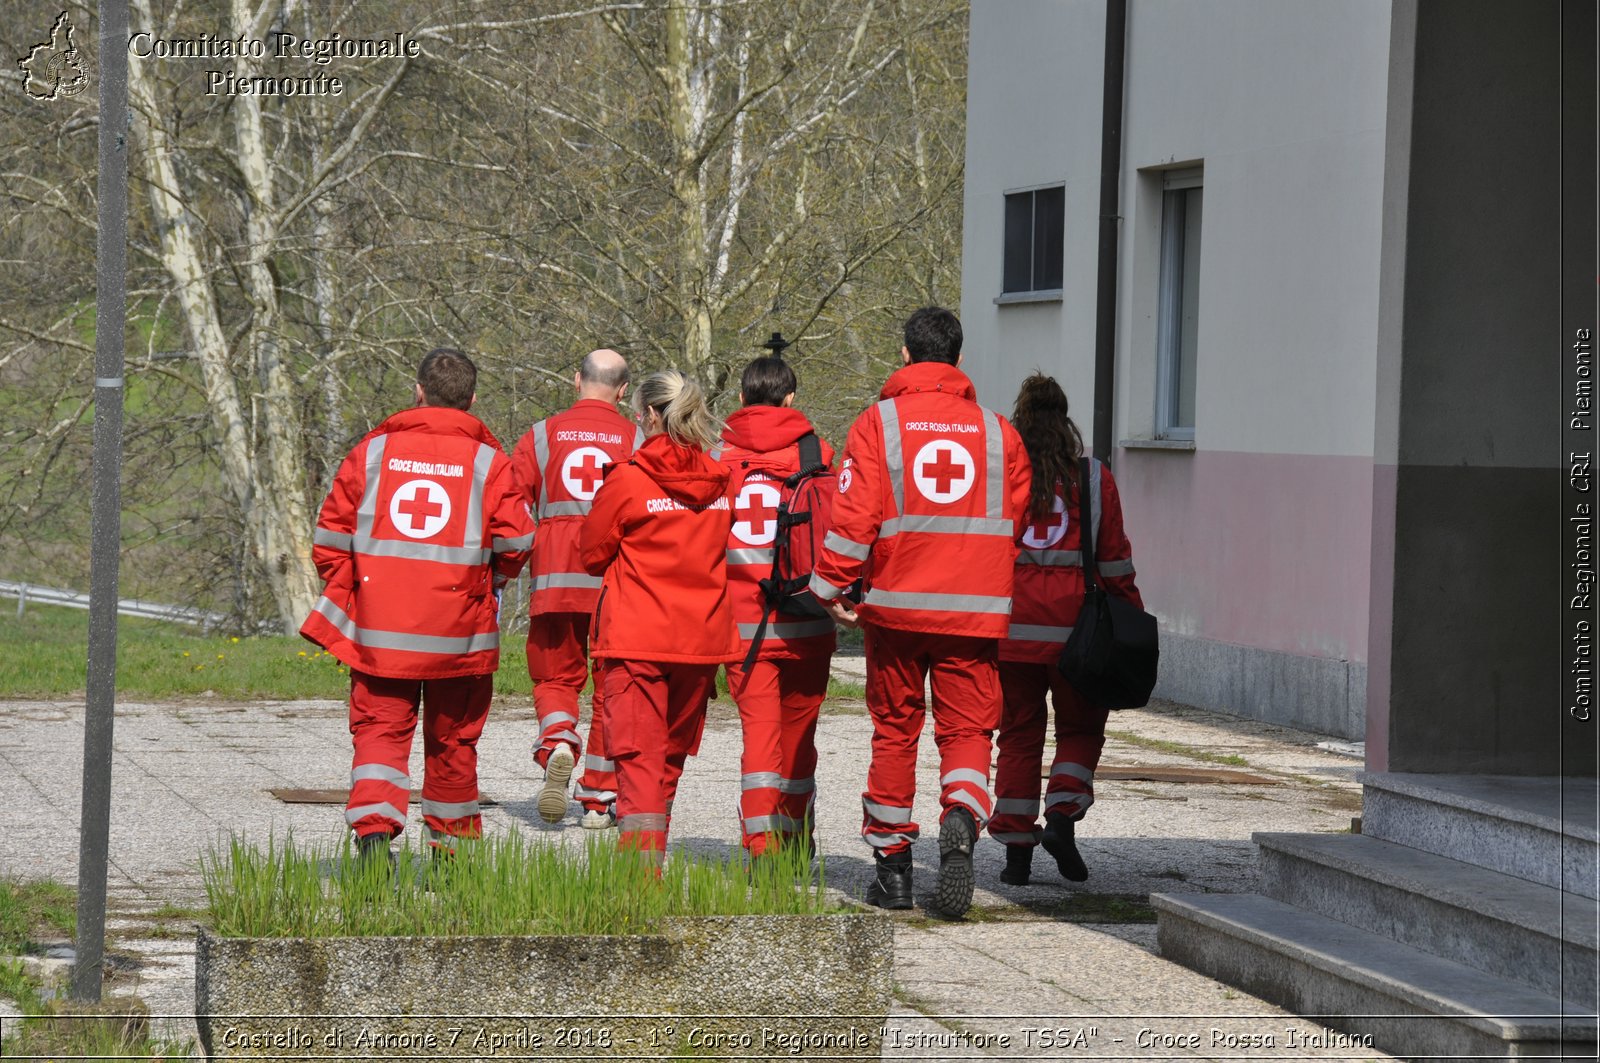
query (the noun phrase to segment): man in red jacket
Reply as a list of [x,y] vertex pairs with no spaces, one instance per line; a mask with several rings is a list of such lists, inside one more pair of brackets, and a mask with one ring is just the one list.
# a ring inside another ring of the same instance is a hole
[[[542,819],[553,824],[563,819],[568,806],[567,785],[584,747],[579,736],[579,695],[591,670],[588,658],[589,622],[602,580],[585,571],[578,554],[579,531],[608,465],[628,459],[641,438],[640,429],[617,410],[630,382],[627,363],[617,351],[602,349],[587,354],[574,378],[578,400],[567,410],[534,424],[517,444],[511,462],[517,489],[539,523],[539,547],[533,556],[527,660],[539,728],[532,754],[546,776],[537,804]],[[614,824],[615,770],[606,753],[603,726],[603,688],[596,670],[592,703],[589,747],[576,795],[586,810],[582,825],[599,830]]]
[[418,370],[415,407],[390,416],[357,445],[342,463],[320,513],[314,536],[314,560],[327,586],[300,633],[351,667],[350,726],[355,750],[346,818],[364,856],[387,852],[390,839],[405,828],[411,784],[407,763],[421,706],[425,748],[422,814],[434,849],[453,851],[456,838],[480,836],[476,745],[487,717],[498,660],[498,610],[495,591],[525,565],[535,531],[513,488],[510,466],[493,434],[467,411],[475,400],[476,367],[462,352],[440,347],[426,355]]
[[[800,439],[815,432],[805,414],[793,408],[797,382],[793,369],[778,356],[753,359],[741,375],[740,408],[727,419],[717,455],[730,474],[728,494],[734,511],[727,552],[728,585],[745,662],[757,631],[763,634],[753,663],[728,664],[729,687],[740,713],[743,736],[740,809],[742,842],[754,859],[766,854],[769,841],[808,845],[815,798],[816,726],[829,675],[829,661],[836,644],[835,624],[827,617],[808,619],[771,615],[760,581],[771,577],[783,480],[801,470]],[[820,459],[831,468],[833,449],[818,439]]]
[[[904,328],[903,366],[886,381],[880,401],[857,418],[848,436],[833,519],[811,586],[841,623],[866,627],[868,707],[875,725],[861,831],[877,857],[877,875],[865,899],[885,909],[912,907],[911,845],[920,832],[912,818],[917,744],[925,716],[924,685],[931,672],[935,739],[940,752],[941,864],[932,907],[950,917],[960,916],[969,907],[973,890],[972,849],[994,806],[988,785],[992,735],[1002,712],[997,646],[1008,630],[1016,539],[1027,520],[1031,467],[1019,437],[1003,417],[977,404],[973,384],[961,371],[961,326],[951,311],[930,306],[912,313]],[[839,597],[854,580],[865,576],[864,598],[854,610]]]

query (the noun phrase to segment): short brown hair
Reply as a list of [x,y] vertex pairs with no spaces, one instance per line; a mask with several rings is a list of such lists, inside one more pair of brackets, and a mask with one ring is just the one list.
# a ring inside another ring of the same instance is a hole
[[427,405],[467,410],[471,405],[475,392],[477,370],[470,358],[458,350],[441,347],[428,352],[417,369],[417,383],[422,389],[424,401]]
[[785,397],[797,390],[797,379],[791,367],[779,357],[759,357],[750,362],[743,371],[741,379],[741,390],[744,406],[782,406]]

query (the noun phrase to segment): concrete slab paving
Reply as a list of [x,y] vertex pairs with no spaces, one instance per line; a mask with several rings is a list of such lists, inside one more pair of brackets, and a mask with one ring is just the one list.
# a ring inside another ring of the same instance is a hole
[[[1150,892],[1248,892],[1258,881],[1251,831],[1344,831],[1360,808],[1359,761],[1315,745],[1326,737],[1159,702],[1147,709],[1113,714],[1104,765],[1222,767],[1263,775],[1275,786],[1106,780],[1078,836],[1092,875],[1086,884],[1063,883],[1040,850],[1029,887],[1002,886],[1003,847],[985,838],[974,855],[978,885],[970,918],[953,923],[929,919],[920,907],[937,876],[937,760],[930,732],[922,741],[915,811],[925,833],[914,849],[918,910],[897,917],[895,953],[899,1001],[889,1022],[885,1059],[1264,1058],[1274,1056],[1383,1059],[1371,1050],[1317,1049],[1318,1027],[1159,958],[1148,900]],[[172,1036],[193,1037],[193,910],[205,903],[197,864],[201,853],[235,833],[260,842],[271,836],[331,843],[342,837],[342,808],[282,802],[267,792],[274,787],[335,788],[347,785],[350,751],[344,703],[329,701],[231,703],[191,699],[170,704],[122,703],[116,721],[109,882],[113,968],[107,990],[137,993]],[[0,875],[76,880],[82,703],[0,701],[0,798],[13,820]],[[870,722],[860,701],[829,703],[819,725],[817,836],[830,886],[860,898],[872,876],[871,852],[859,840],[860,795],[868,759]],[[486,832],[518,831],[576,846],[586,840],[574,814],[555,827],[541,822],[534,803],[541,780],[528,755],[536,718],[526,700],[497,702],[479,747],[481,791],[499,803],[483,811]],[[738,846],[739,726],[731,704],[714,703],[700,751],[686,769],[674,812],[672,844],[705,853],[726,854]],[[836,658],[836,676],[860,682],[860,658]],[[423,777],[419,740],[410,768],[415,780]],[[421,832],[416,808],[408,836]]]

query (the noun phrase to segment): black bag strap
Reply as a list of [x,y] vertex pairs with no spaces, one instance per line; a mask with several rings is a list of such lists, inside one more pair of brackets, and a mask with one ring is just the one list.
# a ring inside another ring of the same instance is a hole
[[806,476],[822,470],[826,467],[822,459],[820,439],[814,432],[808,432],[797,440],[799,455],[799,469],[785,480],[785,485],[792,489]]
[[1079,500],[1078,515],[1080,527],[1080,556],[1084,571],[1086,597],[1096,590],[1096,561],[1094,536],[1095,532],[1090,516],[1091,508],[1089,499],[1090,479],[1088,462],[1095,460],[1085,454],[1079,457],[1078,478]]

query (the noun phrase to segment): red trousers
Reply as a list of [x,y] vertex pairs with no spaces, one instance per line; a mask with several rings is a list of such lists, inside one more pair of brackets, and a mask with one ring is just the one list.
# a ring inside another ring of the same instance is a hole
[[742,844],[752,855],[766,852],[770,838],[781,844],[794,837],[809,838],[815,794],[816,727],[829,676],[829,656],[815,656],[799,659],[757,660],[748,671],[736,664],[727,665],[730,691],[739,709],[743,737],[740,808]]
[[407,769],[420,707],[424,739],[424,776],[421,806],[432,844],[450,847],[449,838],[481,836],[476,747],[488,714],[493,691],[492,674],[429,680],[386,678],[351,670],[350,725],[354,748],[350,795],[346,812],[347,825],[359,836],[380,833],[398,835],[406,825],[411,782]]
[[1045,792],[1044,812],[1059,811],[1080,819],[1094,801],[1092,779],[1104,745],[1107,710],[1091,705],[1069,684],[1052,663],[1001,662],[1000,675],[1005,704],[998,738],[995,814],[989,825],[990,835],[1002,843],[1031,845],[1037,842],[1040,807],[1040,772],[1047,722],[1046,693],[1055,713],[1055,748]]
[[918,825],[911,819],[915,793],[917,748],[925,717],[924,686],[931,675],[935,740],[940,756],[940,819],[958,804],[970,809],[980,829],[989,819],[992,804],[988,786],[992,733],[1002,715],[997,640],[910,632],[869,625],[866,630],[867,700],[874,727],[867,789],[863,794],[863,837],[882,855],[901,853],[920,835]]
[[587,756],[583,756],[584,744],[579,735],[579,695],[592,669],[587,653],[589,613],[534,613],[530,618],[527,651],[528,670],[534,685],[533,699],[540,726],[532,755],[541,768],[545,767],[551,754],[559,745],[568,745],[576,756],[582,756],[583,770],[573,795],[586,809],[604,811],[615,801],[614,768],[606,753],[603,720],[604,693],[599,662],[593,664],[594,684]]
[[605,724],[611,757],[616,767],[616,804],[620,848],[660,852],[665,850],[671,806],[686,760],[698,750],[705,723],[707,704],[714,692],[716,665],[703,665],[609,659],[604,662]]

